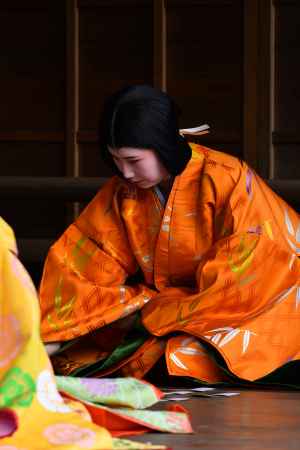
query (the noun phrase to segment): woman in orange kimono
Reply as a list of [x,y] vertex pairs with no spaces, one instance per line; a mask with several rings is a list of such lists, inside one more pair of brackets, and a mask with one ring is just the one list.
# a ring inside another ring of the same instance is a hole
[[46,261],[40,291],[43,340],[57,345],[52,360],[58,373],[100,376],[112,372],[143,378],[164,354],[169,375],[191,377],[210,383],[234,380],[297,382],[290,369],[299,361],[300,343],[300,216],[273,192],[247,164],[231,156],[186,141],[179,133],[175,107],[168,95],[147,86],[133,86],[120,91],[110,99],[104,109],[101,132],[101,149],[105,158],[117,170],[117,175],[108,181],[77,219],[51,248]]

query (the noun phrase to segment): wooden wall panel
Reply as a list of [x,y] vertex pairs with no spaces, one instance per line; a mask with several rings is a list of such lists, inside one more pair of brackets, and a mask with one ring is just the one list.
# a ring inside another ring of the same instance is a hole
[[300,90],[300,59],[299,55],[300,43],[300,1],[275,1],[276,15],[276,95],[275,99],[276,101],[275,127],[278,133],[293,133],[300,130],[300,116],[299,112]]
[[[79,77],[79,140],[84,142],[84,154],[80,151],[80,159],[82,163],[80,174],[86,176],[95,174],[95,166],[99,169],[98,176],[104,176],[108,173],[106,168],[99,165],[95,157],[94,146],[89,143],[96,143],[96,136],[99,117],[104,101],[111,93],[125,85],[137,83],[147,83],[152,84],[153,78],[153,32],[152,2],[148,1],[124,1],[79,1],[79,58],[80,62]],[[88,140],[85,140],[86,131],[91,131]]]
[[275,15],[275,86],[274,109],[274,130],[273,134],[274,154],[274,176],[278,178],[286,178],[295,177],[299,178],[300,172],[299,164],[300,154],[300,116],[299,112],[300,106],[300,59],[299,55],[300,43],[300,2],[296,0],[283,0],[279,1],[274,1]]
[[[56,0],[26,1],[9,0],[0,4],[0,73],[1,95],[0,120],[0,145],[1,157],[0,176],[53,176],[65,174],[64,130],[65,126],[65,7],[64,2]],[[18,237],[54,235],[65,227],[65,205],[48,202],[1,201],[0,215],[12,225]]]
[[[200,142],[246,159],[265,177],[286,178],[299,178],[300,126],[299,112],[300,80],[300,0],[3,0],[0,5],[0,75],[1,91],[0,114],[0,143],[1,159],[0,176],[111,176],[111,171],[100,161],[97,140],[97,123],[105,98],[124,85],[135,83],[153,84],[167,91],[182,109],[180,124],[182,128],[208,122],[211,127],[211,134],[197,138]],[[82,205],[77,208],[40,201],[0,202],[0,212],[14,227],[18,237],[55,237],[74,217]]]
[[99,146],[97,142],[83,142],[79,145],[80,165],[80,176],[85,177],[87,176],[92,177],[109,177],[113,174],[111,169],[102,161],[100,154]]
[[271,0],[243,0],[244,18],[243,24],[244,32],[243,62],[244,72],[244,76],[243,95],[241,99],[243,106],[243,156],[261,176],[267,178],[270,173],[272,146],[271,141],[272,115],[271,100],[273,89],[273,18]]
[[64,147],[63,143],[35,142],[29,142],[20,141],[16,142],[0,142],[0,149],[1,155],[6,155],[1,159],[0,172],[0,176],[55,176],[64,176],[65,172],[64,167]]
[[27,8],[27,1],[20,9],[11,7],[16,3],[12,0],[9,8],[2,1],[0,7],[0,67],[1,101],[0,115],[1,131],[8,130],[64,130],[64,60],[65,56],[64,49],[64,3],[45,1],[36,9],[29,3]]
[[211,127],[211,136],[200,140],[212,145],[217,145],[231,150],[238,155],[242,156],[242,145],[243,107],[242,103],[243,81],[243,8],[242,1],[188,1],[168,0],[167,5],[167,90],[176,100],[183,110],[181,121],[181,126],[186,127],[208,122]]
[[274,155],[274,179],[300,179],[300,143],[294,144],[276,145]]
[[66,225],[64,220],[57,220],[65,217],[66,209],[66,205],[60,202],[42,201],[39,200],[35,201],[31,200],[25,201],[5,201],[1,200],[1,209],[0,216],[10,224],[14,229],[15,233],[18,238],[36,238],[51,237],[56,238],[65,229]]
[[[0,176],[64,176],[64,148],[63,144],[52,143],[22,142],[0,142],[0,149],[1,155],[5,155],[0,166]],[[54,236],[65,227],[65,205],[57,202],[31,201],[5,201],[1,200],[0,207],[0,215],[13,226],[18,237],[23,237]]]

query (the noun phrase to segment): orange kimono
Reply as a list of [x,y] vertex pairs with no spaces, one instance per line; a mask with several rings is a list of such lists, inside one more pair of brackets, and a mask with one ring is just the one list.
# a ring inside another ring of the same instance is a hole
[[[243,162],[233,157],[192,143],[192,157],[183,173],[176,177],[165,207],[161,202],[156,189],[140,189],[117,177],[109,180],[78,218],[51,248],[46,261],[40,291],[43,339],[47,342],[76,340],[78,348],[66,362],[63,372],[70,366],[96,360],[105,354],[100,348],[109,324],[140,310],[142,323],[149,333],[149,338],[132,354],[114,368],[121,370],[123,374],[142,377],[164,353],[169,374],[193,377],[206,382],[225,381],[228,373],[245,380],[259,380],[289,362],[299,360],[300,342],[300,216],[280,198]],[[80,340],[93,336],[94,351],[89,348],[81,361]],[[132,284],[127,281],[139,270],[142,274],[142,282]]]

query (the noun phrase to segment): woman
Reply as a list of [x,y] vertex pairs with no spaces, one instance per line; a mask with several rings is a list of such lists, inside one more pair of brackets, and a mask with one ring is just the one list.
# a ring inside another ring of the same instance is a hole
[[45,342],[57,344],[53,361],[59,373],[103,375],[117,370],[123,374],[142,377],[165,355],[169,375],[186,376],[213,383],[233,379],[266,381],[270,375],[298,361],[300,346],[299,308],[300,294],[300,217],[281,199],[243,162],[231,156],[186,141],[179,133],[175,106],[168,95],[148,86],[137,85],[121,90],[110,99],[104,108],[100,137],[103,156],[119,175],[109,180],[78,218],[51,248],[46,261],[40,292],[42,319],[42,332]]

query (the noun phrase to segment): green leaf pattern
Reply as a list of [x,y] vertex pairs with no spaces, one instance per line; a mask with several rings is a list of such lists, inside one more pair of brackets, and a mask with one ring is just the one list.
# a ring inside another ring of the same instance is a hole
[[13,367],[8,371],[3,379],[2,379],[0,387],[0,407],[11,407],[15,406],[22,407],[28,407],[31,405],[36,390],[36,386],[34,381],[30,374],[24,371],[18,367]]

